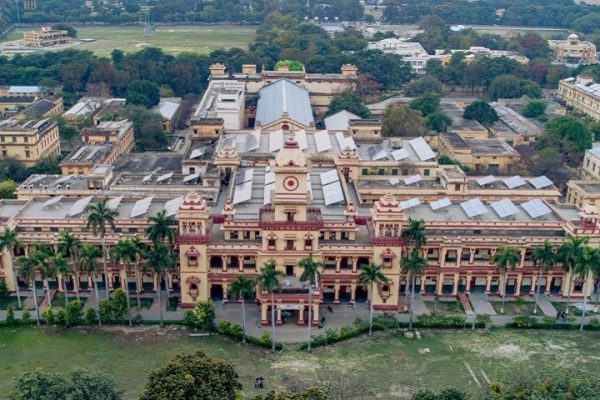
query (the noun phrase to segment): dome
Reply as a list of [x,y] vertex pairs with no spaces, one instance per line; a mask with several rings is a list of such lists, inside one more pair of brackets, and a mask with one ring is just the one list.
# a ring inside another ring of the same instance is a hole
[[574,33],[568,36],[568,39],[571,41],[578,41],[579,39],[578,35]]
[[303,152],[300,148],[292,132],[288,137],[282,149],[280,150],[275,159],[276,166],[281,167],[306,167],[307,163],[306,158]]

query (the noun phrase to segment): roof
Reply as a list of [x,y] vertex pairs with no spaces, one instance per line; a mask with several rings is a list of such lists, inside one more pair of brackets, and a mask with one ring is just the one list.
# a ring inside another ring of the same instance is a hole
[[286,79],[281,79],[259,90],[259,98],[257,106],[256,119],[256,124],[267,125],[281,118],[285,112],[293,120],[307,126],[314,122],[309,96],[308,90]]
[[75,116],[83,116],[91,114],[101,108],[103,104],[103,100],[97,100],[86,98],[88,99],[82,99],[63,114],[66,116],[72,115]]
[[36,86],[11,86],[7,89],[9,93],[30,93],[32,94],[44,92],[48,91],[48,88],[44,87]]
[[180,106],[181,99],[177,98],[170,98],[168,99],[161,99],[158,105],[157,104],[152,110],[160,114],[165,119],[171,120],[179,108]]
[[52,110],[57,106],[56,102],[49,99],[41,99],[36,101],[28,107],[22,112],[25,115],[30,118],[41,117]]
[[345,131],[348,129],[349,121],[352,120],[361,119],[360,117],[346,110],[342,110],[324,119],[324,124],[325,122],[326,129],[333,131]]
[[591,149],[586,150],[588,152],[594,156],[600,158],[600,147],[595,147]]

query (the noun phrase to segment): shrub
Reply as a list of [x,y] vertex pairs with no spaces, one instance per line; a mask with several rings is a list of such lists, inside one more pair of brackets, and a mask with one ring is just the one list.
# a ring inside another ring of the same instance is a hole
[[106,299],[104,299],[100,301],[100,305],[98,311],[98,315],[100,318],[102,322],[108,324],[114,322],[112,309],[110,301]]
[[548,316],[544,316],[542,319],[542,323],[545,325],[552,325],[552,324],[556,323],[556,319],[552,317]]
[[55,318],[54,313],[51,307],[47,307],[43,312],[42,314],[42,318],[46,321],[46,323],[50,325],[54,325],[55,323]]
[[64,308],[58,308],[55,313],[55,324],[63,326],[67,326],[67,319],[66,312]]
[[68,326],[76,326],[82,324],[83,312],[83,305],[81,301],[77,300],[72,300],[74,301],[69,302],[66,308],[65,313],[66,313],[65,324]]
[[537,320],[533,317],[529,316],[515,316],[512,322],[515,328],[520,329],[530,329],[538,326]]
[[478,314],[477,316],[476,314],[475,322],[477,326],[479,326],[488,327],[491,323],[491,316],[487,314]]
[[5,279],[0,279],[0,300],[7,300],[10,294],[6,283],[4,280]]
[[141,325],[144,322],[142,317],[139,312],[134,316],[133,321],[133,323],[137,325]]
[[119,322],[124,323],[125,317],[127,313],[127,296],[125,292],[122,288],[117,288],[113,293],[111,297],[110,306],[112,314],[112,318],[114,322]]
[[600,321],[598,318],[594,317],[588,320],[587,326],[592,329],[600,329]]
[[197,329],[195,316],[194,315],[193,311],[187,309],[184,313],[184,317],[183,321],[184,325],[185,325],[196,330]]
[[8,306],[7,310],[6,323],[8,325],[14,325],[16,321],[15,319],[15,315],[14,310],[12,306]]
[[25,309],[22,313],[22,319],[21,317],[22,322],[26,323],[27,322],[31,319],[31,314],[29,310]]
[[447,316],[437,313],[433,313],[429,315],[421,315],[417,317],[417,321],[415,324],[416,327],[421,328],[439,328],[443,329],[450,328],[463,328],[466,323],[466,317],[462,316]]
[[266,347],[271,345],[271,336],[269,332],[268,331],[264,331],[261,336],[260,335],[259,341],[261,344],[261,345]]
[[221,334],[229,334],[231,326],[231,324],[230,322],[225,320],[220,320],[216,327],[217,332]]
[[514,304],[517,305],[522,305],[526,302],[525,301],[522,297],[516,297],[514,301]]
[[97,319],[97,313],[95,309],[93,308],[88,308],[85,313],[84,318],[84,323],[87,325],[91,325],[95,323]]

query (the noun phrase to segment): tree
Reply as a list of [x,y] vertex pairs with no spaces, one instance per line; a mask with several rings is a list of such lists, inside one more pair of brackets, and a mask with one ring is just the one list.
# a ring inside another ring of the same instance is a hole
[[583,284],[582,291],[584,299],[583,300],[583,307],[582,316],[580,324],[580,331],[583,331],[584,327],[587,308],[587,284],[590,278],[590,273],[595,270],[598,270],[598,265],[600,265],[600,249],[587,246],[585,248],[584,257],[582,261],[578,266],[576,271],[583,280]]
[[40,326],[40,319],[39,306],[37,296],[37,292],[35,282],[35,276],[38,268],[38,264],[36,258],[35,253],[31,252],[28,256],[23,256],[16,260],[17,264],[19,268],[18,271],[19,277],[25,281],[32,286],[32,290],[34,301],[36,316],[37,325]]
[[532,100],[526,104],[523,110],[523,116],[530,118],[535,118],[545,113],[547,105],[543,100]]
[[451,125],[453,121],[449,116],[444,113],[440,111],[435,111],[426,116],[426,125],[431,129],[437,132],[446,132],[447,127]]
[[542,246],[536,248],[533,252],[531,257],[534,264],[539,267],[539,272],[537,282],[535,301],[534,309],[534,313],[537,313],[538,298],[539,298],[541,284],[541,280],[543,272],[548,270],[555,264],[557,260],[557,256],[554,248],[550,242],[547,239]]
[[169,247],[172,246],[174,239],[174,231],[173,227],[177,224],[174,218],[166,215],[165,209],[155,215],[148,218],[149,226],[146,230],[146,234],[149,240],[156,246],[160,244],[165,244],[165,239],[168,243]]
[[470,104],[466,107],[463,116],[464,118],[478,121],[479,122],[484,125],[490,125],[498,120],[498,116],[496,112],[489,104],[485,102],[480,100],[476,100]]
[[428,389],[420,389],[412,396],[411,400],[468,400],[470,397],[465,393],[457,389],[453,388],[447,388],[442,390],[439,394],[435,394],[432,390]]
[[344,110],[348,111],[357,115],[362,118],[366,118],[370,116],[370,112],[368,108],[363,104],[360,97],[356,94],[352,92],[343,92],[340,96],[336,97],[330,102],[328,110],[326,116],[332,115]]
[[[432,75],[428,71],[428,74],[413,81],[408,84],[405,91],[405,95],[413,97],[420,96],[427,93],[431,93],[441,95],[443,92],[443,85],[441,81]],[[433,68],[432,63],[431,66],[428,60],[427,68]],[[441,70],[443,73],[443,66]]]
[[314,260],[310,252],[309,255],[298,262],[298,266],[302,267],[303,269],[300,279],[301,282],[307,282],[309,286],[309,295],[308,318],[308,351],[311,351],[311,339],[312,318],[313,296],[313,289],[317,284],[320,279],[320,271],[323,267],[323,264]]
[[48,307],[52,307],[51,300],[49,282],[49,278],[56,278],[57,272],[54,267],[49,261],[49,259],[52,255],[50,248],[48,246],[41,244],[35,244],[32,252],[36,261],[38,271],[44,283],[46,290],[46,294],[48,305]]
[[275,340],[274,336],[275,330],[275,312],[274,291],[280,288],[279,277],[283,275],[283,272],[276,269],[276,261],[272,259],[262,265],[261,272],[257,278],[261,290],[269,292],[271,300],[271,333],[272,351],[275,351]]
[[491,83],[488,90],[491,98],[495,100],[501,98],[518,98],[523,94],[519,84],[519,79],[513,75],[503,74],[504,75],[499,75],[494,78]]
[[545,124],[545,131],[538,141],[538,150],[549,148],[555,148],[562,156],[564,161],[572,167],[579,166],[585,150],[592,147],[592,137],[586,124],[579,119],[573,116],[560,116],[550,121]]
[[[160,326],[164,328],[163,315],[163,311],[161,282],[167,272],[173,269],[176,265],[176,261],[171,254],[168,248],[164,244],[159,244],[149,251],[146,251],[144,257],[146,260],[145,266],[156,274],[158,279],[158,298],[160,313]],[[168,281],[164,284],[168,285]]]
[[68,261],[60,251],[54,255],[50,257],[50,264],[55,272],[55,273],[59,274],[62,280],[65,299],[65,309],[68,305],[68,291],[66,283],[66,275],[72,273],[73,271]]
[[242,343],[246,343],[246,323],[245,300],[254,294],[256,282],[253,280],[248,278],[244,275],[237,275],[235,279],[228,285],[228,296],[234,300],[239,299],[241,303],[242,307]]
[[59,235],[57,246],[59,252],[66,256],[70,257],[72,266],[72,271],[75,275],[75,280],[76,282],[74,286],[76,293],[76,297],[78,301],[80,298],[79,293],[79,289],[80,281],[79,277],[78,256],[79,250],[81,246],[81,242],[71,231],[63,230]]
[[166,150],[168,145],[168,138],[166,134],[162,129],[162,117],[157,113],[142,106],[128,105],[125,111],[125,117],[133,122],[134,128],[134,136],[136,149],[140,151],[159,151]]
[[101,239],[102,253],[103,271],[105,279],[106,299],[109,300],[109,277],[107,267],[107,259],[105,238],[108,227],[114,232],[115,230],[115,220],[118,215],[117,211],[109,208],[107,204],[109,198],[104,198],[100,202],[86,207],[86,212],[88,212],[87,223],[87,229],[91,227],[93,235],[95,236],[99,235]]
[[425,245],[427,240],[425,232],[425,222],[421,219],[417,220],[409,217],[409,224],[408,228],[403,231],[403,237],[406,238],[408,245],[413,247],[413,249],[420,249],[424,245]]
[[502,297],[501,314],[505,313],[504,312],[504,306],[506,293],[508,274],[508,270],[514,270],[520,262],[520,257],[518,249],[510,247],[503,246],[496,252],[492,258],[492,262],[496,264],[496,267],[499,272],[503,273],[503,284]]
[[423,136],[426,132],[425,125],[425,121],[420,112],[411,109],[406,105],[397,103],[393,103],[386,107],[382,115],[383,122],[382,127],[383,136],[394,137],[402,136],[407,137]]
[[137,80],[130,83],[126,95],[126,100],[127,104],[137,105],[141,105],[147,108],[157,105],[160,101],[160,87],[155,83],[148,80]]
[[243,388],[238,380],[238,376],[232,363],[227,361],[211,359],[199,351],[191,354],[178,354],[162,368],[152,371],[149,375],[142,394],[139,400],[161,400],[165,399],[176,400],[200,399],[205,400],[236,400],[238,391]]
[[22,305],[18,281],[17,271],[15,269],[15,252],[14,250],[18,243],[16,231],[9,228],[5,227],[4,231],[0,235],[0,250],[3,252],[8,251],[10,258],[11,270],[11,274],[13,278],[13,282],[17,299],[17,302],[19,309],[22,309]]
[[424,269],[427,264],[427,260],[421,255],[421,251],[416,248],[411,251],[407,257],[401,259],[400,266],[407,279],[407,284],[412,280],[411,289],[410,314],[409,319],[409,329],[412,330],[413,316],[413,306],[416,280],[416,276],[422,276]]
[[281,67],[287,67],[289,71],[293,71],[298,72],[303,71],[304,67],[301,62],[294,60],[281,60],[276,63],[274,68],[277,70]]
[[0,182],[0,199],[11,199],[15,198],[14,190],[15,191],[18,187],[18,183],[14,182],[15,181],[8,179],[10,180],[4,180]]
[[53,30],[62,30],[67,31],[67,36],[71,37],[72,38],[76,38],[77,36],[77,31],[73,26],[65,24],[57,24],[53,26],[52,27]]
[[15,380],[14,386],[8,397],[9,400],[55,399],[92,400],[122,400],[122,391],[116,388],[116,384],[113,379],[103,374],[91,371],[83,370],[75,370],[64,375],[39,371],[27,372]]
[[440,95],[433,93],[424,93],[410,102],[409,107],[412,109],[420,111],[424,118],[431,114],[437,111],[439,107],[440,103]]
[[[95,244],[86,243],[80,248],[78,262],[80,269],[86,273],[87,275],[92,277],[97,307],[98,312],[100,307],[100,301],[97,280],[97,275],[99,267],[98,262],[98,258],[102,256],[103,252]],[[98,314],[98,320],[100,327],[102,323],[99,311]]]
[[561,245],[558,250],[558,260],[563,264],[563,269],[569,276],[568,297],[567,306],[565,311],[568,315],[571,301],[572,287],[576,271],[580,268],[579,265],[584,261],[585,253],[585,246],[588,242],[588,238],[569,235],[568,240]]
[[373,314],[374,309],[373,307],[375,287],[376,284],[385,284],[389,281],[382,271],[382,267],[380,265],[370,262],[372,263],[361,265],[360,268],[359,281],[361,284],[369,286],[369,332],[368,334],[370,338],[372,334]]
[[131,264],[136,261],[137,253],[136,246],[133,241],[126,239],[119,239],[114,247],[111,248],[110,253],[110,257],[114,264],[118,266],[119,264],[123,263],[125,268],[125,281],[123,284],[126,297],[128,321],[130,327],[132,325],[131,308],[131,304],[129,290],[129,283],[128,283],[131,270]]

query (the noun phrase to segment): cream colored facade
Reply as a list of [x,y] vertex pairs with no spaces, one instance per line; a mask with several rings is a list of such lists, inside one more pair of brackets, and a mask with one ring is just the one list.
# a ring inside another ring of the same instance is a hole
[[567,106],[571,107],[577,111],[585,114],[596,120],[600,120],[600,84],[594,82],[592,78],[580,75],[576,78],[568,78],[560,81],[557,94],[561,98],[566,102]]
[[592,42],[580,40],[577,34],[571,34],[567,40],[549,40],[548,43],[553,53],[553,60],[558,63],[572,65],[589,64],[593,64],[597,63],[596,47]]
[[46,47],[59,45],[68,43],[70,40],[67,31],[63,30],[54,30],[49,27],[42,27],[40,31],[35,31],[25,32],[23,36],[26,45],[32,47]]
[[60,153],[60,146],[59,133],[57,124],[47,119],[39,121],[29,121],[21,122],[14,120],[3,121],[0,125],[0,149],[2,158],[12,157],[22,162],[28,167],[32,166],[38,161],[43,158],[51,156],[58,156]]

